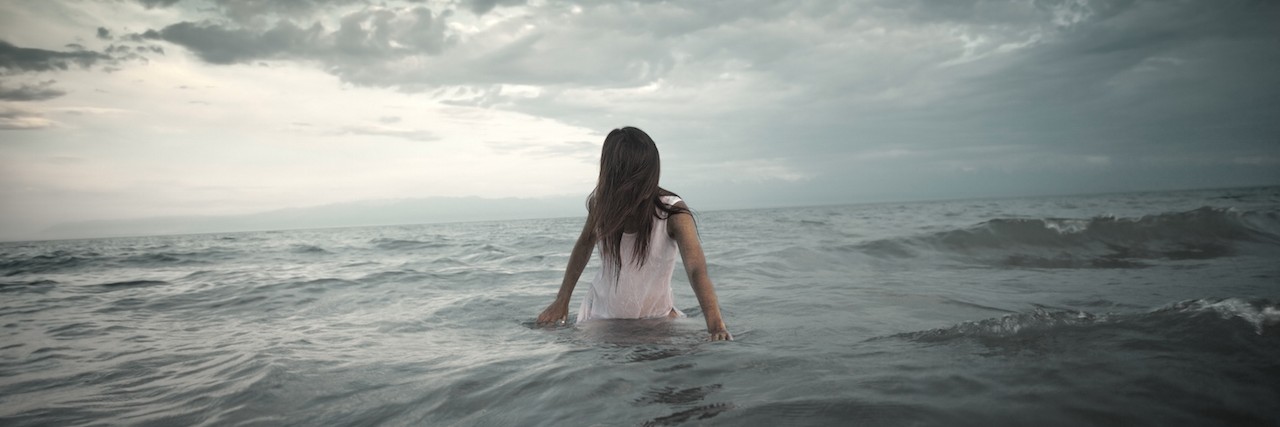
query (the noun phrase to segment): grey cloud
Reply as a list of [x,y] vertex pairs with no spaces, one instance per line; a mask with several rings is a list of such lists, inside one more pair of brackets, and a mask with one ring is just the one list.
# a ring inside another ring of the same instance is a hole
[[478,15],[482,15],[492,10],[498,6],[505,6],[522,5],[527,2],[524,0],[467,0],[466,3],[469,9],[474,13]]
[[179,2],[179,0],[137,0],[148,9],[160,7],[168,7],[173,5]]
[[100,61],[105,61],[111,59],[106,55],[91,51],[55,51],[40,49],[19,47],[0,39],[0,73],[7,74],[18,72],[63,70],[78,66],[86,68]]
[[107,28],[103,27],[98,27],[96,32],[97,38],[105,40],[110,40],[113,38],[110,32]]
[[67,92],[51,87],[56,82],[53,80],[46,81],[33,84],[21,84],[16,87],[6,87],[4,82],[0,81],[0,100],[11,101],[41,101],[56,98],[65,95]]
[[318,22],[304,29],[288,21],[280,21],[265,31],[261,31],[207,22],[182,22],[168,26],[158,31],[150,30],[140,35],[145,38],[160,39],[186,47],[208,62],[218,64],[244,63],[259,59],[317,59],[339,67],[412,55],[439,53],[449,41],[445,36],[444,16],[436,16],[429,9],[420,7],[401,11],[382,9],[366,9],[345,15],[336,31],[329,31]]
[[[460,39],[448,30],[449,12],[435,13],[424,7],[405,9],[370,7],[343,15],[337,28],[331,30],[316,22],[305,29],[286,19],[262,28],[211,22],[182,22],[138,35],[143,38],[164,40],[186,47],[207,62],[219,64],[244,63],[262,59],[296,59],[316,61],[348,82],[370,86],[396,87],[408,91],[430,90],[443,85],[497,84],[504,83],[551,85],[561,84],[614,87],[640,84],[659,78],[678,64],[669,47],[648,37],[632,35],[628,26],[592,26],[578,31],[562,17],[507,20],[483,34],[474,35],[467,46],[455,46]],[[615,11],[620,21],[626,10]]]
[[303,55],[315,45],[312,41],[324,30],[317,25],[308,30],[300,28],[288,22],[283,22],[266,32],[258,34],[245,30],[230,29],[214,24],[200,24],[189,22],[183,22],[169,26],[156,33],[155,37],[186,47],[208,62],[218,64],[229,64],[249,61],[253,59]]
[[[208,0],[202,6],[208,11],[215,11],[229,19],[241,24],[260,26],[265,22],[274,19],[299,19],[312,17],[328,8],[355,5],[367,5],[373,2],[365,0]],[[176,4],[181,0],[137,0],[148,9],[169,7]]]
[[[967,82],[961,98],[981,102],[977,124],[1015,130],[1029,138],[1034,135],[1046,143],[1061,143],[1060,147],[1087,147],[1136,151],[1170,147],[1180,144],[1200,145],[1194,138],[1215,138],[1220,145],[1233,146],[1252,135],[1280,134],[1280,124],[1265,118],[1280,116],[1280,106],[1273,102],[1280,94],[1280,45],[1273,25],[1280,16],[1280,4],[1259,2],[1233,2],[1235,7],[1194,2],[1160,7],[1151,4],[1120,7],[1021,54],[1005,67]],[[946,107],[963,107],[959,103],[951,102]]]
[[108,52],[99,52],[88,50],[78,44],[67,44],[71,51],[56,51],[34,48],[19,47],[0,39],[0,75],[7,75],[28,72],[62,71],[77,67],[82,68],[89,68],[96,65],[114,66],[121,61],[134,60],[145,60],[144,56],[139,54],[135,51],[122,51],[119,47],[111,46]]
[[290,0],[286,1],[274,0],[215,0],[214,2],[224,15],[237,22],[247,24],[255,24],[261,22],[265,18],[274,16],[289,19],[298,19],[312,17],[318,12],[329,8],[372,3],[365,0]]
[[20,108],[0,106],[0,130],[34,130],[52,127],[54,122],[45,118],[40,112]]

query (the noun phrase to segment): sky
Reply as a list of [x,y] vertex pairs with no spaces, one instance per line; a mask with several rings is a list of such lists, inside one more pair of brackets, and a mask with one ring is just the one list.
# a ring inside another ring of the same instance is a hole
[[[13,0],[0,2],[0,240],[36,238],[52,226],[157,218],[215,217],[383,201],[530,199],[557,202],[565,215],[583,215],[582,201],[594,185],[600,145],[609,130],[632,124],[650,133],[663,155],[663,186],[680,193],[696,209],[717,209],[1280,184],[1280,3],[1272,0],[1049,0],[649,1],[467,0],[457,1],[263,0]],[[479,219],[484,204],[454,203]]]

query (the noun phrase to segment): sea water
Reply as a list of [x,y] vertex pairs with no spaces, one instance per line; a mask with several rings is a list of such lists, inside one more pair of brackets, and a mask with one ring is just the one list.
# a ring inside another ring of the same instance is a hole
[[[1280,187],[703,212],[698,217],[700,234],[733,342],[708,342],[698,305],[678,265],[674,297],[690,318],[667,321],[600,321],[555,328],[536,328],[531,321],[554,297],[582,218],[6,243],[0,244],[0,425],[660,425],[1153,425],[1280,425]],[[589,283],[582,281],[570,306],[574,311]],[[598,256],[582,277],[594,277]]]

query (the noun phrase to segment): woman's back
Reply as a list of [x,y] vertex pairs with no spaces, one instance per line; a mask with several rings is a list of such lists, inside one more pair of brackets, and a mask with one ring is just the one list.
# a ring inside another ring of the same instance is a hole
[[[603,245],[597,244],[597,249],[602,261],[602,265],[580,307],[577,321],[611,318],[652,318],[683,315],[674,305],[671,286],[671,280],[676,260],[679,254],[676,242],[670,238],[665,217],[654,219],[644,264],[639,266],[634,263],[634,239],[640,237],[633,233],[624,234],[619,248],[621,252],[621,266],[612,258],[603,256]],[[669,207],[681,200],[675,196],[665,196],[660,200]]]

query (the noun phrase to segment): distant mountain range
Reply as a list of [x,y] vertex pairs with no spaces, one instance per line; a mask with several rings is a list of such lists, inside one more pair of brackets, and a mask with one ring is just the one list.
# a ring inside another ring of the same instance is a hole
[[281,209],[250,214],[217,216],[170,216],[116,220],[101,220],[63,223],[44,229],[39,237],[47,239],[85,238],[273,230],[429,223],[585,216],[585,196],[579,197],[521,198],[488,199],[473,197],[451,198],[447,197],[350,202],[309,207]]

